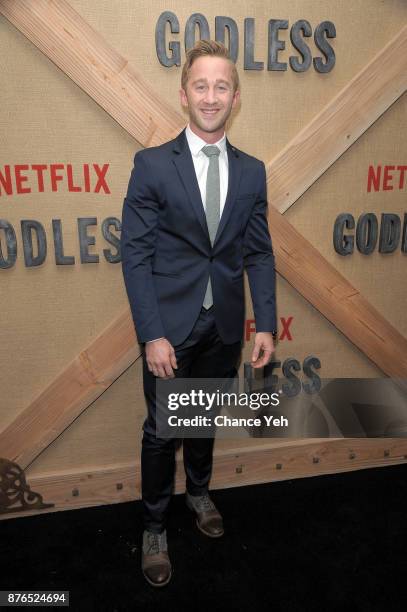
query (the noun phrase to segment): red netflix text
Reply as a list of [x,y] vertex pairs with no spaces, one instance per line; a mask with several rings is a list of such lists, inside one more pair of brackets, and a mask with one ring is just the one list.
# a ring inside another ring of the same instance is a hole
[[370,165],[368,169],[367,182],[367,192],[376,191],[402,190],[406,184],[406,175],[407,165],[383,165],[380,164],[376,166]]
[[7,165],[0,167],[0,196],[20,194],[51,192],[58,192],[62,186],[70,192],[101,193],[110,194],[106,176],[109,166],[108,162],[102,166],[95,164],[84,164],[73,168],[72,164],[56,163],[52,164],[31,164]]
[[[279,330],[278,337],[279,341],[286,340],[291,341],[293,340],[292,335],[290,328],[293,320],[293,315],[288,317],[280,317],[281,329]],[[245,341],[250,341],[252,334],[256,334],[255,319],[246,319],[245,324]]]

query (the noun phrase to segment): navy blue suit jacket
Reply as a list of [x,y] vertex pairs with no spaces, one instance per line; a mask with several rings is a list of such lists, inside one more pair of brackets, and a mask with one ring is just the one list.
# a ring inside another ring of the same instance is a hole
[[275,281],[274,258],[267,220],[266,177],[264,163],[232,146],[226,138],[229,172],[227,196],[213,248],[209,237],[204,209],[190,151],[184,129],[175,139],[162,145],[141,150],[136,153],[122,215],[121,252],[124,279],[139,342],[144,342],[164,336],[175,346],[181,344],[190,333],[199,315],[210,274],[212,286],[216,324],[222,341],[227,344],[242,340],[245,314],[243,268],[247,271],[250,286],[257,331],[276,331]]

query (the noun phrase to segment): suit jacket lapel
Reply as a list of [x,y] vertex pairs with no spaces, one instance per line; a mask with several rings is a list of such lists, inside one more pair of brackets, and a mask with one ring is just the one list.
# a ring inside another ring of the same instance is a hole
[[[204,208],[192,158],[185,134],[185,128],[174,141],[173,151],[177,154],[173,156],[173,160],[185,189],[188,195],[199,222],[210,244],[210,239],[207,226]],[[227,152],[228,156],[228,188],[226,200],[213,246],[217,243],[221,234],[224,230],[233,209],[233,205],[237,195],[242,171],[242,161],[236,148],[232,146],[226,137]]]
[[173,160],[185,189],[188,195],[199,222],[210,244],[210,242],[205,213],[200,191],[190,150],[186,138],[184,129],[175,140],[173,149],[175,153]]
[[227,138],[226,140],[228,159],[228,190],[224,208],[221,217],[214,243],[214,248],[227,224],[229,218],[232,212],[234,203],[237,195],[242,171],[242,160],[236,148],[231,145]]

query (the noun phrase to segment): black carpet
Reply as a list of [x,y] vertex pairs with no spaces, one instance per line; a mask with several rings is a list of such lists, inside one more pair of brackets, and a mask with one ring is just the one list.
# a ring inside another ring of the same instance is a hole
[[70,590],[70,610],[79,611],[187,610],[300,611],[407,611],[407,519],[407,464],[329,476],[322,476],[212,492],[212,497],[225,519],[225,536],[217,540],[207,538],[197,530],[193,516],[185,506],[184,495],[173,497],[168,532],[169,550],[173,566],[173,578],[168,586],[157,590],[146,583],[140,571],[141,505],[137,502],[7,520],[0,523],[0,590]]

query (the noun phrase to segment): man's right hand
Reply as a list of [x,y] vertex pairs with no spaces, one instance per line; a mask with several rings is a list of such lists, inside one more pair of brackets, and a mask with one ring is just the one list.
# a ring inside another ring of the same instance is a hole
[[164,338],[151,342],[147,342],[145,346],[146,358],[149,371],[153,373],[155,377],[166,378],[174,378],[175,376],[173,368],[177,369],[177,363],[174,349],[170,342]]

